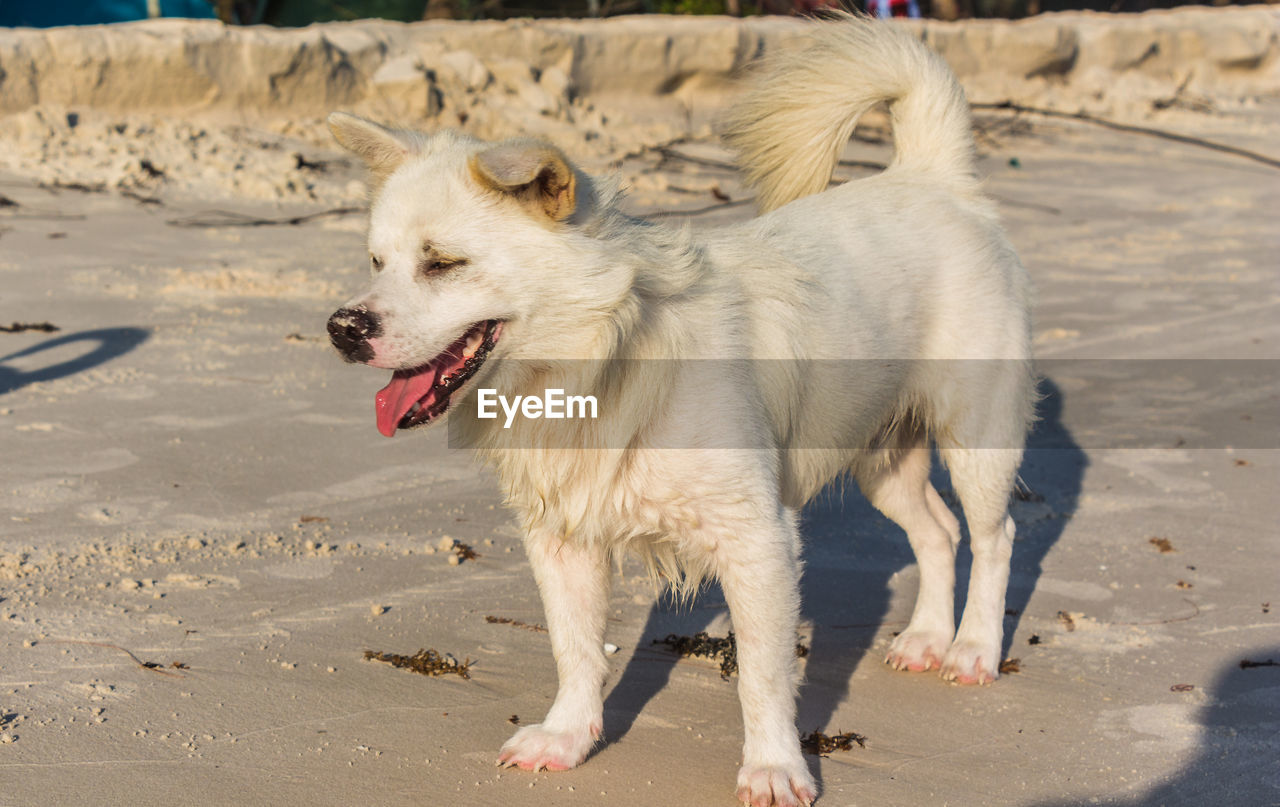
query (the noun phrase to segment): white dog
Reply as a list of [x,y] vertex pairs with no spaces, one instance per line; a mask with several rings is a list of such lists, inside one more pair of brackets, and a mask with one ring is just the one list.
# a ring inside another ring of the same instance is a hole
[[[713,577],[723,586],[737,639],[745,740],[736,796],[753,805],[807,805],[817,796],[814,779],[802,756],[795,724],[800,561],[796,511],[833,479],[849,473],[878,510],[903,527],[920,565],[920,590],[910,625],[892,643],[886,660],[896,669],[939,669],[946,680],[986,684],[999,675],[1005,590],[1015,527],[1006,510],[1034,403],[1029,340],[1029,281],[976,180],[969,108],[953,75],[936,55],[893,26],[849,18],[812,25],[808,48],[772,57],[734,110],[728,132],[764,213],[751,221],[696,235],[620,213],[615,185],[582,174],[556,147],[526,138],[491,144],[452,132],[430,135],[394,130],[339,112],[329,117],[333,134],[372,169],[371,289],[334,314],[328,329],[345,357],[395,372],[376,400],[381,433],[445,420],[496,469],[509,502],[525,521],[527,552],[543,599],[559,676],[558,696],[542,724],[523,727],[501,748],[499,763],[529,769],[569,769],[582,762],[602,733],[606,606],[612,556],[630,550],[684,592]],[[889,101],[896,141],[896,159],[884,173],[827,190],[833,168],[861,113],[879,101]],[[599,418],[570,421],[475,416],[480,387],[511,397],[561,389],[599,400]],[[950,471],[969,526],[973,560],[967,603],[957,632],[952,603],[959,524],[928,480],[933,443]]]

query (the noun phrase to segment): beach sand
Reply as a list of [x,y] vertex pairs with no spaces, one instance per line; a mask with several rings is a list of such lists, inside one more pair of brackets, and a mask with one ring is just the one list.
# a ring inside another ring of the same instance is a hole
[[[281,157],[238,189],[221,177],[202,183],[67,188],[81,168],[13,166],[0,182],[0,324],[48,322],[60,329],[0,335],[0,804],[731,805],[742,735],[735,687],[709,659],[678,659],[654,640],[705,630],[722,637],[732,626],[718,588],[681,607],[656,594],[636,564],[625,564],[613,583],[604,743],[579,770],[537,774],[494,767],[497,751],[516,726],[541,720],[555,692],[555,671],[535,585],[495,482],[438,430],[383,439],[375,430],[373,398],[386,373],[341,362],[327,342],[324,321],[364,281],[363,213],[342,211],[296,223],[243,226],[246,217],[279,219],[362,205],[359,170],[315,133],[250,128]],[[980,168],[1037,287],[1035,338],[1047,398],[1022,471],[1005,653],[1017,666],[990,687],[966,688],[885,667],[882,655],[909,617],[918,578],[905,537],[850,489],[830,491],[806,510],[801,732],[858,732],[866,746],[810,758],[826,804],[1177,805],[1280,803],[1280,667],[1240,664],[1280,660],[1280,444],[1277,440],[1280,170],[1236,155],[1072,121],[991,111],[979,113]],[[751,216],[750,202],[713,137],[691,131],[679,142],[599,151],[631,186],[630,210],[703,227]],[[1172,110],[1153,124],[1276,155],[1280,100],[1264,94],[1229,110]],[[425,647],[470,663],[468,676],[426,677],[363,658],[368,650],[410,655]],[[850,161],[886,162],[892,148],[874,125],[846,151]],[[452,541],[470,546],[478,556],[450,564]],[[1196,379],[1224,371],[1243,378],[1218,387]],[[296,165],[292,154],[329,164],[323,172]],[[315,193],[287,191],[289,181],[315,183]],[[252,136],[215,126],[211,139]],[[848,165],[839,176],[865,176],[873,169]]]

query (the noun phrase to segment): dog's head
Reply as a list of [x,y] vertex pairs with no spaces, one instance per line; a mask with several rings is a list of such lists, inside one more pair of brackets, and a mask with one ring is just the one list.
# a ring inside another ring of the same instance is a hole
[[[581,283],[564,265],[577,237],[575,223],[591,203],[591,184],[553,145],[522,138],[492,145],[451,131],[432,135],[393,130],[346,113],[333,113],[328,124],[339,143],[363,159],[371,171],[371,207],[368,240],[372,285],[333,314],[327,326],[333,343],[344,359],[394,371],[391,383],[377,395],[378,428],[387,437],[399,429],[442,421],[452,401],[489,372],[485,362],[493,353],[530,358],[552,346],[534,344],[529,326],[554,300],[578,297]],[[518,349],[508,344],[517,335]]]

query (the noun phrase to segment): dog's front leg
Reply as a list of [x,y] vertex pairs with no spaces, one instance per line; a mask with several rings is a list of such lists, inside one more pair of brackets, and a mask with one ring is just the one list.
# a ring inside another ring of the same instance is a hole
[[555,701],[542,723],[521,728],[501,749],[498,764],[532,770],[568,770],[582,762],[602,732],[603,703],[602,690],[607,668],[603,645],[609,586],[609,564],[607,551],[597,546],[581,546],[553,535],[533,533],[526,539],[526,549],[542,599],[559,678],[559,688]]
[[802,756],[795,724],[798,676],[795,647],[800,606],[799,585],[798,537],[791,517],[781,515],[776,523],[720,543],[716,553],[716,570],[730,610],[736,638],[739,673],[739,691],[745,734],[742,765],[738,777],[737,798],[754,807],[795,807],[809,804],[816,798],[817,786]]

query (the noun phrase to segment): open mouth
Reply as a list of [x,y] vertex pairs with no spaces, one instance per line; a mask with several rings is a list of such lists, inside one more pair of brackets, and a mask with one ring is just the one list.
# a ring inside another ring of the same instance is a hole
[[446,413],[452,398],[479,369],[500,338],[503,323],[498,320],[487,320],[475,324],[440,354],[427,363],[411,369],[396,371],[390,383],[376,394],[377,425],[381,434],[391,438],[397,429],[405,429],[426,424]]

